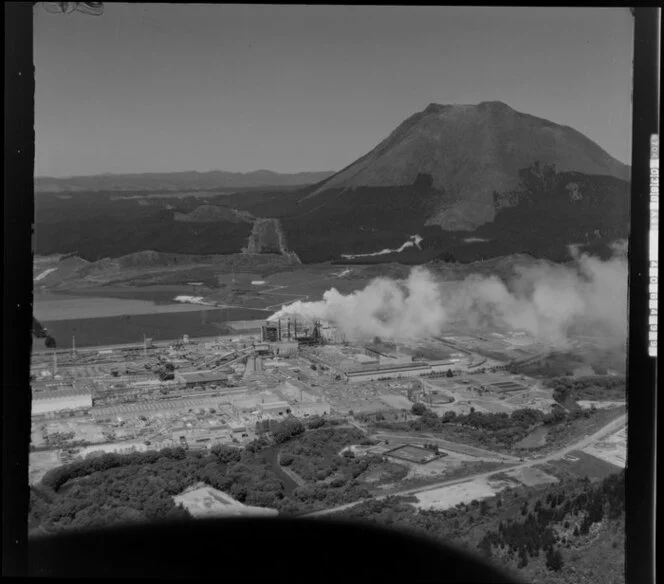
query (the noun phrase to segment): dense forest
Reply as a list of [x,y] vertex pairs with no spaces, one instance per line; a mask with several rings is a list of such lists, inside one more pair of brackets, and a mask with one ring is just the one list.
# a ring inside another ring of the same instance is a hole
[[418,509],[412,503],[418,502],[416,497],[393,497],[365,502],[334,515],[341,518],[366,521],[427,534],[448,543],[454,543],[479,552],[491,560],[527,577],[530,582],[544,584],[571,582],[619,584],[624,581],[624,554],[625,470],[592,484],[587,478],[570,480],[560,484],[539,489],[507,489],[492,499],[474,500],[470,504],[461,503],[447,510]]
[[[334,429],[335,422],[316,417],[307,420],[307,426],[292,416],[274,426],[271,432],[272,440],[266,434],[242,449],[221,445],[214,446],[210,451],[190,451],[179,447],[141,453],[96,455],[50,470],[31,490],[30,526],[50,532],[73,528],[78,529],[131,521],[158,521],[186,517],[189,512],[175,505],[172,497],[199,481],[228,493],[243,504],[275,508],[290,515],[336,504],[346,503],[370,495],[356,478],[367,468],[368,462],[353,460],[326,452],[325,457],[341,472],[340,479],[330,486],[316,486],[316,477],[304,472],[309,481],[287,496],[284,482],[274,468],[274,444],[288,446],[309,428],[313,437],[321,429],[334,437],[330,442],[346,445],[358,437],[342,429]],[[306,438],[310,448],[316,444],[317,438]],[[282,464],[292,464],[294,459],[286,459]]]
[[596,254],[610,255],[609,242],[627,237],[629,221],[629,183],[609,176],[592,176],[569,172],[538,172],[534,165],[521,171],[523,189],[510,195],[495,193],[496,200],[510,199],[509,204],[500,204],[494,220],[473,231],[444,231],[435,226],[425,226],[426,220],[442,202],[454,202],[443,190],[433,189],[428,180],[416,180],[414,184],[397,187],[363,187],[329,190],[308,198],[311,188],[256,190],[225,195],[203,191],[181,198],[155,195],[142,199],[111,192],[43,193],[36,198],[36,253],[41,255],[76,252],[87,260],[115,257],[143,250],[192,254],[236,254],[245,246],[253,224],[224,221],[212,223],[181,222],[174,219],[177,213],[190,213],[203,204],[247,212],[256,217],[273,217],[281,220],[289,249],[295,251],[304,263],[341,260],[341,254],[360,254],[398,248],[414,233],[422,235],[421,249],[409,248],[406,252],[343,261],[349,263],[365,263],[393,261],[415,264],[437,259],[448,262],[469,262],[517,253],[525,253],[555,261],[569,260],[568,245],[574,243],[589,246]]
[[355,428],[327,428],[311,432],[297,440],[290,443],[282,450],[281,465],[289,467],[301,477],[309,482],[324,481],[332,476],[329,486],[338,487],[357,477],[368,468],[370,462],[367,458],[355,459],[349,451],[346,452],[347,456],[338,456],[339,452],[351,444],[374,444],[364,434]]

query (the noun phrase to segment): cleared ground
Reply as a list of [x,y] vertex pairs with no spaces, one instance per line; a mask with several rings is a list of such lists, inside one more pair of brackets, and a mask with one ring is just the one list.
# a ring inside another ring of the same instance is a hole
[[382,395],[379,398],[389,406],[395,409],[405,409],[410,410],[413,404],[413,403],[404,396],[392,394]]
[[478,479],[433,490],[422,493],[416,495],[418,502],[413,504],[418,508],[442,510],[451,508],[460,503],[468,503],[474,499],[479,500],[489,498],[495,495],[501,489],[495,489],[486,478]]
[[29,456],[29,484],[33,484],[38,483],[47,471],[62,465],[56,451],[46,451],[44,452],[31,452]]
[[173,497],[176,504],[182,504],[194,517],[201,518],[208,517],[257,515],[270,516],[279,514],[276,510],[264,508],[246,506],[233,499],[228,495],[218,490],[208,486],[202,486],[198,488]]
[[605,409],[617,407],[626,405],[626,401],[600,401],[582,400],[578,400],[577,403],[580,407],[585,408],[590,408],[594,406],[597,409]]
[[128,441],[126,442],[120,442],[100,444],[85,447],[78,449],[77,455],[83,458],[92,453],[112,453],[121,453],[144,452],[152,448],[147,446],[144,442],[134,441]]
[[92,422],[88,423],[64,420],[60,421],[48,422],[39,425],[42,429],[42,434],[44,431],[48,434],[75,432],[74,440],[84,440],[90,442],[100,442],[105,440],[102,427]]
[[627,446],[627,442],[626,427],[618,432],[607,437],[600,441],[594,443],[588,447],[583,449],[584,453],[589,454],[604,461],[621,468],[625,468],[626,464]]

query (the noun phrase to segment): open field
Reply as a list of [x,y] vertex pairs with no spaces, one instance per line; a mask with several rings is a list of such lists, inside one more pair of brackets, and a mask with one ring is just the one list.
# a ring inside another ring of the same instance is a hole
[[560,482],[559,479],[552,475],[546,473],[542,470],[536,467],[521,467],[515,470],[504,472],[507,476],[528,487]]
[[165,314],[183,312],[199,312],[203,310],[215,310],[214,306],[197,305],[175,302],[171,304],[155,304],[147,300],[124,299],[109,297],[66,297],[43,301],[36,299],[34,306],[34,315],[41,322],[50,322],[65,321],[75,319],[101,318],[153,314]]
[[56,451],[44,451],[42,452],[31,452],[29,455],[29,484],[35,484],[39,482],[47,471],[62,465]]
[[573,450],[564,458],[551,461],[545,465],[541,465],[544,471],[558,477],[563,478],[570,476],[582,478],[586,476],[593,480],[602,479],[620,470],[620,466],[611,463],[580,450]]
[[501,489],[495,489],[485,477],[473,480],[416,494],[418,502],[413,505],[420,509],[433,509],[440,510],[449,509],[460,503],[467,503],[474,499],[479,500],[493,497]]
[[612,408],[598,409],[590,418],[578,418],[566,424],[552,427],[547,436],[547,443],[544,448],[546,451],[559,448],[559,447],[583,436],[592,434],[611,422],[620,418],[625,415],[625,406]]
[[396,409],[401,409],[410,410],[413,404],[411,401],[404,396],[400,395],[389,394],[385,395],[381,395],[380,398],[386,404],[390,407]]
[[35,303],[70,298],[114,298],[128,300],[141,300],[159,304],[173,304],[175,296],[186,295],[200,296],[211,290],[193,279],[189,285],[151,285],[147,286],[125,285],[108,285],[81,287],[69,290],[59,289],[35,293]]
[[626,427],[623,429],[611,435],[606,437],[603,440],[593,443],[582,451],[611,464],[624,469],[626,465],[627,443]]
[[528,435],[521,440],[515,443],[514,447],[518,449],[522,448],[527,449],[537,448],[545,446],[548,433],[548,429],[543,426],[538,427]]
[[[263,259],[259,255],[255,262],[257,270],[251,271],[251,262],[243,266],[253,255],[235,254],[238,256],[212,256],[206,265],[201,258],[178,258],[178,265],[151,263],[146,259],[146,265],[129,262],[125,265],[111,259],[89,265],[76,258],[80,263],[65,270],[65,262],[72,262],[72,257],[61,262],[46,257],[35,263],[35,277],[41,277],[35,299],[35,316],[41,321],[58,321],[77,318],[87,318],[189,311],[197,308],[172,301],[176,296],[185,295],[201,296],[205,302],[225,306],[265,309],[271,313],[296,300],[320,300],[324,292],[334,287],[345,294],[366,286],[370,278],[357,277],[353,271],[341,275],[344,270],[325,264],[304,267],[290,264],[281,256]],[[270,258],[276,263],[270,268]],[[82,272],[75,271],[83,266]]]
[[[342,271],[322,265],[319,269],[303,268],[275,273],[263,276],[252,274],[250,278],[233,276],[234,296],[235,301],[252,308],[268,308],[272,311],[277,311],[283,306],[298,300],[307,301],[315,301],[320,300],[325,292],[334,287],[341,293],[346,294],[362,288],[369,282],[369,278],[352,279],[336,276]],[[210,291],[206,298],[212,301],[224,300],[226,291]],[[219,281],[230,285],[231,275],[218,276]],[[259,286],[251,284],[251,280],[265,282]]]

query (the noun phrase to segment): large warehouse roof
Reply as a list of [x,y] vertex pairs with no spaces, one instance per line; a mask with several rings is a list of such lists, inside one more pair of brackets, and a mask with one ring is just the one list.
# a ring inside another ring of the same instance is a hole
[[225,381],[228,375],[222,372],[210,371],[194,371],[192,372],[186,372],[178,373],[177,378],[181,383],[211,383]]
[[410,363],[408,364],[380,365],[347,371],[346,375],[351,376],[370,375],[375,374],[396,372],[401,371],[414,371],[418,370],[425,371],[430,370],[430,364],[416,364]]

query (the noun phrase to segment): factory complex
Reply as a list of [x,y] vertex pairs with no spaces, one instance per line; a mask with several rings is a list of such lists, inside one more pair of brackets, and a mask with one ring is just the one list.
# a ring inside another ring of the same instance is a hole
[[200,340],[184,337],[164,347],[148,344],[34,354],[31,377],[33,413],[32,450],[57,452],[60,463],[102,451],[126,452],[177,446],[195,449],[221,444],[245,445],[269,429],[271,420],[317,416],[352,417],[355,413],[408,412],[413,403],[419,400],[440,411],[506,411],[525,406],[549,410],[553,402],[550,390],[537,387],[534,380],[518,379],[502,370],[507,362],[487,357],[477,350],[480,340],[466,336],[459,342],[453,335],[400,345],[374,339],[366,342],[349,342],[328,323],[287,321],[263,321],[259,334],[240,334]]

